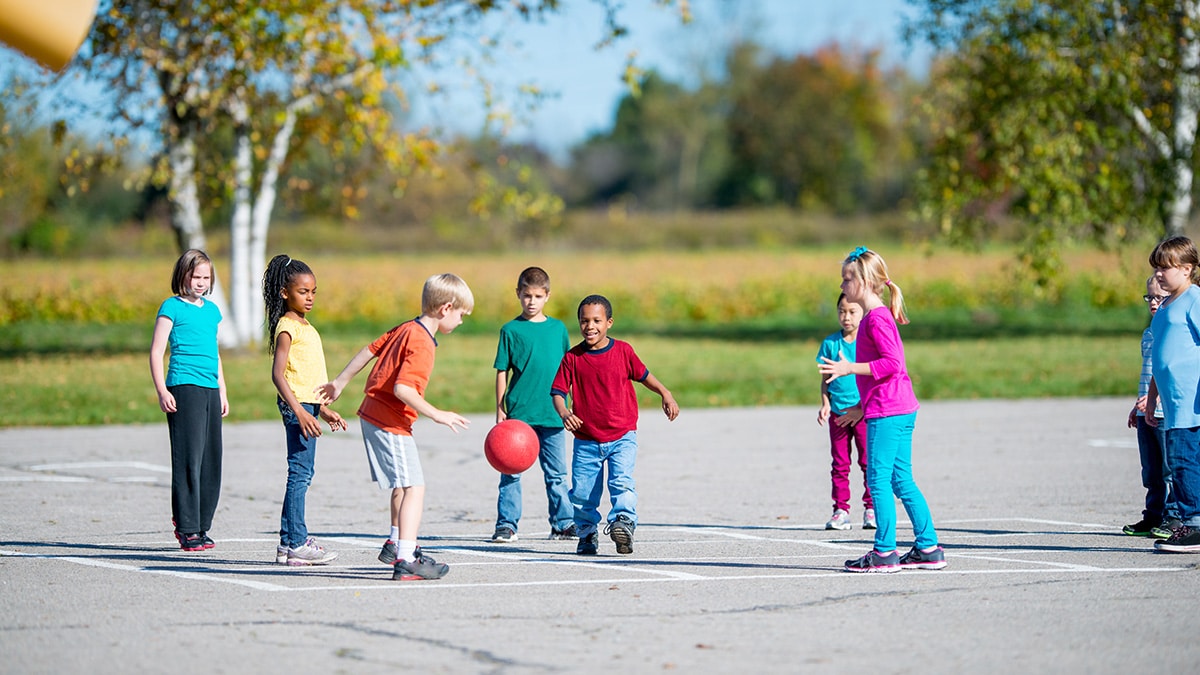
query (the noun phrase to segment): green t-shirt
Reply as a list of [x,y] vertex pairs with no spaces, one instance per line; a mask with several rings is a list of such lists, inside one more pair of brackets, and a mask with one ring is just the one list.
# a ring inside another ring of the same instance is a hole
[[494,366],[496,370],[509,372],[504,405],[508,417],[518,419],[531,425],[561,428],[563,423],[554,408],[550,390],[562,357],[570,347],[569,338],[565,325],[559,320],[549,317],[543,322],[532,322],[522,317],[516,317],[501,328]]

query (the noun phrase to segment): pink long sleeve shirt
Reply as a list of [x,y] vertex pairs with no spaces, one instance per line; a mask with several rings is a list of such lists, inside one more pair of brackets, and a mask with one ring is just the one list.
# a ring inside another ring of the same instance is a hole
[[896,323],[888,307],[882,306],[873,309],[865,314],[860,324],[857,342],[857,362],[869,365],[871,375],[856,375],[856,382],[859,390],[864,418],[869,419],[908,414],[918,411],[919,405],[907,370],[904,349]]

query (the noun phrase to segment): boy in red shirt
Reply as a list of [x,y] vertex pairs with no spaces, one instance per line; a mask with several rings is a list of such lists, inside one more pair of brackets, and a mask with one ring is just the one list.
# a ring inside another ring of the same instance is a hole
[[[636,496],[633,472],[637,450],[637,397],[631,382],[639,381],[662,398],[662,407],[669,420],[675,420],[680,411],[671,393],[642,363],[629,343],[609,338],[606,334],[613,324],[611,303],[602,295],[589,295],[581,301],[577,313],[583,341],[568,351],[561,363],[551,388],[555,409],[563,420],[565,428],[574,433],[571,498],[578,536],[577,555],[595,555],[598,551],[599,504],[603,489],[600,480],[607,462],[608,486],[611,504],[606,530],[621,555],[633,553],[633,534],[636,527]],[[565,402],[569,395],[572,405],[569,409]]]

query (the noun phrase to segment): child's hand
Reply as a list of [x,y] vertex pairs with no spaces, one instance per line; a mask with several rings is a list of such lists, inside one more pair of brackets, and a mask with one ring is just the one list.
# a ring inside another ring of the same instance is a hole
[[827,376],[825,380],[826,385],[839,377],[850,374],[850,362],[839,357],[837,361],[832,360],[827,357],[821,357],[824,362],[818,365],[818,369],[821,374]]
[[573,432],[582,427],[583,423],[581,418],[574,414],[573,410],[570,410],[562,419],[565,429],[569,431]]
[[436,422],[447,426],[457,434],[459,429],[466,430],[470,424],[469,420],[457,413],[453,412],[438,410],[435,414],[431,415],[431,419]]
[[847,427],[855,424],[862,420],[863,416],[863,412],[861,406],[855,406],[848,409],[836,420],[836,424],[840,427]]
[[296,415],[302,434],[304,438],[313,438],[322,436],[320,425],[316,418],[302,408]]
[[335,382],[329,382],[314,388],[314,393],[320,397],[319,401],[322,406],[326,406],[336,401],[342,392],[342,387]]
[[819,425],[823,427],[825,421],[829,419],[831,412],[831,407],[827,400],[822,402],[822,404],[818,410],[817,419]]
[[164,390],[158,394],[160,410],[165,413],[172,413],[177,412],[177,406],[175,398],[171,392],[167,390]]
[[345,420],[335,411],[329,408],[322,406],[319,412],[320,417],[325,420],[332,432],[347,430],[348,426]]
[[663,399],[662,407],[669,421],[673,421],[678,417],[680,410],[672,395],[668,392],[664,394]]

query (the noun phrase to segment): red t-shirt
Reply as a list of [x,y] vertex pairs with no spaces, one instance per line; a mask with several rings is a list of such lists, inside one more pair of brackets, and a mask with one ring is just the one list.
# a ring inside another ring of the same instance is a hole
[[601,350],[590,350],[582,343],[573,347],[564,355],[552,385],[551,393],[570,397],[572,410],[584,423],[574,434],[579,438],[604,443],[614,441],[637,428],[638,410],[636,394],[632,381],[643,382],[649,375],[649,371],[637,356],[629,343],[610,338],[610,344]]
[[436,339],[423,325],[415,319],[395,327],[380,337],[368,347],[378,359],[366,382],[365,397],[357,412],[359,417],[388,432],[411,436],[413,423],[418,417],[417,411],[407,406],[395,396],[394,389],[397,384],[404,384],[412,387],[423,396],[434,366]]

